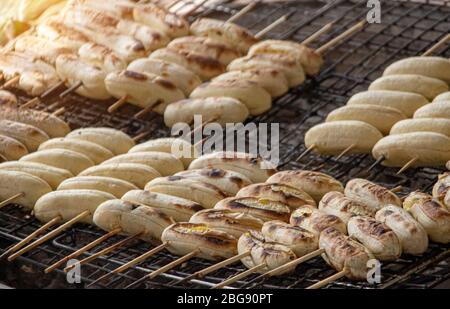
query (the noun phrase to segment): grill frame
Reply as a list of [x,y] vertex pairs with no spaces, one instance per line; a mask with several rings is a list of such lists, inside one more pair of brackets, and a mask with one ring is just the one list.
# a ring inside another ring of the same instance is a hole
[[[280,148],[282,152],[282,169],[315,169],[329,174],[344,182],[355,177],[363,177],[389,187],[404,186],[401,195],[414,190],[429,191],[442,169],[430,168],[412,169],[397,177],[395,169],[377,166],[369,172],[364,171],[375,161],[368,155],[347,155],[339,159],[310,154],[299,163],[294,160],[304,151],[303,136],[307,129],[323,120],[328,112],[344,104],[350,95],[367,88],[371,81],[377,77],[385,66],[400,58],[419,54],[429,48],[444,35],[444,25],[450,26],[450,8],[433,4],[429,1],[418,3],[411,1],[393,1],[389,5],[383,4],[385,10],[382,19],[387,18],[389,22],[382,21],[381,25],[370,25],[326,54],[326,64],[320,74],[276,101],[273,108],[268,113],[248,120],[257,123],[280,122]],[[297,10],[303,4],[287,3],[261,5],[236,22],[256,32],[284,14],[292,14],[290,21],[270,33],[268,37],[276,39],[290,39],[301,41],[328,22],[337,21],[333,29],[314,43],[313,47],[319,46],[362,19],[366,15],[365,1],[337,0],[306,11]],[[55,96],[37,105],[36,109],[52,112],[63,106],[67,109],[63,116],[74,128],[89,126],[108,126],[117,128],[133,136],[146,132],[146,139],[168,136],[170,132],[163,124],[160,116],[151,113],[143,121],[131,117],[139,110],[129,105],[112,115],[105,112],[110,102],[93,102],[75,95],[71,95],[61,101],[57,101]],[[353,283],[341,280],[328,286],[334,288],[430,288],[450,278],[450,246],[433,246],[422,258],[405,257],[397,262],[390,263],[385,267],[404,266],[388,272],[388,280],[377,286],[371,286],[366,283]],[[77,226],[19,259],[43,269],[104,233],[92,227]],[[232,286],[250,288],[303,288],[334,272],[319,258],[299,267],[293,275],[252,283],[252,276]],[[186,263],[184,268],[171,271],[144,284],[149,288],[204,288],[244,270],[242,264],[234,265],[205,278],[181,286],[174,283],[179,279],[212,264],[198,259]],[[20,240],[40,226],[38,222],[12,206],[0,210],[0,240],[11,244]],[[113,254],[84,265],[82,269],[84,282],[91,282],[107,271],[124,264],[134,256],[145,252],[150,247],[140,241],[133,247],[117,250]],[[114,276],[111,283],[102,283],[101,287],[115,288],[124,287],[124,282],[138,279],[146,273],[177,258],[167,253],[158,253],[155,257],[120,275]],[[238,11],[232,1],[218,6],[205,5],[205,10],[196,16],[225,17]],[[440,50],[439,55],[450,57],[450,45]],[[94,249],[99,250],[120,238],[115,237]],[[22,93],[18,93],[21,103],[29,99]],[[300,17],[305,18],[299,23],[295,23]]]

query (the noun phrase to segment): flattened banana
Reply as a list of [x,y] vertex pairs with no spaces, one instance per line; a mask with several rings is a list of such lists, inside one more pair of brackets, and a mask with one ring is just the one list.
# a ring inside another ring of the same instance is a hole
[[423,96],[419,94],[407,92],[400,91],[380,90],[377,91],[367,91],[358,93],[351,97],[347,104],[348,105],[357,105],[364,104],[383,106],[391,107],[397,109],[403,113],[406,117],[411,118],[416,110],[430,102]]
[[132,190],[138,189],[136,186],[126,181],[114,178],[109,177],[97,176],[79,176],[68,179],[64,181],[58,186],[57,190],[79,190],[83,189],[92,190],[96,190],[109,193],[113,195],[117,198],[121,198],[124,194]]
[[93,218],[96,208],[106,201],[115,199],[115,197],[109,193],[93,190],[68,190],[66,191],[56,191],[43,195],[36,203],[34,210],[35,217],[42,222],[47,222],[59,216],[63,222],[68,221],[85,211],[89,211],[89,215],[85,217],[79,222],[94,225]]
[[234,196],[243,188],[251,184],[251,181],[245,176],[236,172],[232,171],[228,171],[220,169],[215,168],[211,169],[207,168],[203,168],[205,169],[181,171],[173,176],[180,176],[195,180],[201,181],[215,186],[228,196]]
[[45,132],[50,138],[61,137],[66,136],[71,130],[69,126],[66,122],[59,118],[51,114],[45,112],[28,109],[21,109],[9,107],[0,106],[0,119],[14,121],[30,125],[35,127]]
[[431,132],[443,134],[450,137],[450,119],[440,118],[418,118],[414,119],[409,119],[403,120],[397,123],[391,128],[390,135],[418,132]]
[[24,162],[31,162],[40,163],[59,168],[65,169],[69,171],[74,175],[78,175],[82,171],[90,167],[94,166],[94,162],[84,155],[80,153],[69,150],[57,149],[49,149],[29,154],[21,158],[19,161]]
[[38,177],[47,182],[55,191],[59,184],[65,180],[74,176],[72,173],[67,170],[50,166],[43,164],[31,162],[22,162],[16,161],[14,162],[6,162],[0,165],[0,170],[13,171],[22,172],[30,174]]
[[78,175],[81,176],[98,176],[109,177],[123,180],[131,183],[135,185],[139,188],[143,189],[147,183],[153,179],[161,176],[161,174],[151,167],[143,164],[133,163],[110,163],[91,167],[85,170]]
[[115,155],[113,153],[101,145],[86,141],[82,140],[71,139],[65,138],[56,138],[47,141],[43,143],[39,146],[39,151],[43,150],[52,149],[65,149],[74,151],[83,154],[92,160],[95,164],[99,164],[111,158]]
[[267,91],[271,96],[275,98],[283,95],[288,92],[289,88],[288,82],[283,72],[279,70],[266,68],[267,69],[257,69],[241,71],[232,71],[222,74],[212,80],[215,81],[223,81],[244,80],[248,80],[257,83],[261,87]]
[[194,169],[211,168],[216,168],[234,171],[248,177],[253,183],[264,182],[271,176],[276,173],[276,170],[271,162],[247,153],[233,152],[211,152],[213,153],[206,154],[193,161],[189,167],[190,170]]
[[388,136],[380,140],[374,147],[372,153],[376,160],[382,156],[386,159],[382,163],[383,165],[393,167],[401,167],[413,159],[416,159],[411,166],[415,167],[438,166],[444,166],[450,158],[450,138],[442,134],[430,132],[415,132]]
[[115,163],[134,163],[143,164],[149,166],[153,168],[157,171],[163,176],[168,176],[184,170],[183,163],[172,155],[167,153],[161,152],[137,152],[135,153],[130,153],[117,156],[102,163],[102,165],[110,164]]
[[67,135],[67,138],[83,140],[95,143],[100,145],[106,148],[116,155],[122,154],[127,152],[136,144],[131,137],[121,131],[109,128],[81,128],[73,131]]
[[106,231],[111,231],[120,228],[122,235],[130,235],[128,236],[139,234],[139,238],[150,243],[160,243],[161,236],[165,228],[171,225],[173,222],[167,215],[153,208],[120,200],[110,200],[101,204],[96,210],[94,214],[93,221],[97,226]]
[[184,93],[185,96],[189,96],[192,91],[202,83],[201,79],[194,73],[182,66],[177,64],[161,60],[156,59],[142,58],[143,59],[138,59],[129,64],[127,70],[142,73],[149,73],[158,75],[170,81],[171,82]]
[[249,117],[249,111],[246,105],[236,99],[228,97],[209,97],[204,99],[188,99],[170,104],[166,109],[164,113],[164,121],[167,127],[172,127],[178,123],[185,123],[190,124],[194,122],[194,117],[199,114],[206,121],[214,118],[214,122],[224,126],[228,123],[242,123]]
[[420,75],[411,75],[408,74],[404,75],[390,75],[382,77],[376,80],[370,85],[369,90],[389,90],[409,92],[416,93],[422,95],[428,99],[432,100],[440,94],[449,90],[449,86],[444,82],[438,79],[428,77]]
[[37,200],[42,196],[52,191],[52,189],[49,184],[40,178],[28,173],[14,171],[0,170],[0,199],[3,201],[19,193],[25,194],[12,202],[22,206],[30,210],[35,206]]
[[30,152],[37,150],[40,144],[48,140],[49,138],[47,134],[43,131],[33,126],[22,123],[6,120],[0,120],[0,134],[10,137],[17,140],[26,146]]
[[450,100],[448,101],[438,101],[424,106],[418,109],[414,114],[414,118],[443,118],[450,119]]
[[146,185],[145,190],[153,192],[166,194],[175,196],[193,201],[201,205],[205,208],[212,208],[221,200],[228,197],[216,187],[207,183],[178,176],[170,176],[168,177],[157,178],[151,181]]
[[307,149],[314,145],[314,150],[325,155],[336,155],[352,146],[348,153],[370,153],[373,147],[383,136],[379,130],[367,123],[354,120],[348,121],[341,121],[322,123],[311,128],[305,135],[305,145]]
[[1,155],[7,160],[17,160],[29,153],[25,145],[17,140],[13,138],[4,135],[0,135],[0,155]]
[[395,62],[386,68],[382,76],[405,74],[414,74],[421,75],[442,80],[449,84],[450,84],[450,60],[442,57],[433,57],[429,56],[425,57],[417,56],[419,57],[409,57]]
[[142,143],[135,146],[129,150],[129,153],[140,152],[163,152],[171,154],[183,162],[186,169],[195,157],[196,159],[198,156],[197,152],[194,146],[190,143],[180,138],[159,138]]
[[204,207],[197,203],[190,200],[170,195],[142,190],[134,190],[126,193],[122,198],[122,200],[151,207],[164,213],[178,222],[187,222],[193,215],[199,211],[204,210]]

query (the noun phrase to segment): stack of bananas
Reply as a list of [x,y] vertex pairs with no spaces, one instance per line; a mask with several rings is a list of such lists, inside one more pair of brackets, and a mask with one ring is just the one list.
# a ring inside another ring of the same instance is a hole
[[52,11],[56,11],[60,3],[66,1],[60,0],[1,0],[2,4],[0,7],[0,45],[4,44],[21,33],[27,30],[33,22],[40,17],[43,13],[46,15],[51,14]]

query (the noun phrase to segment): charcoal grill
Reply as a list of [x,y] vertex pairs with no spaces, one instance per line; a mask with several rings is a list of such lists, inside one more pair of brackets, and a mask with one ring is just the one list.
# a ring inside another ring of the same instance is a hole
[[[268,122],[280,122],[280,152],[283,169],[314,169],[330,174],[344,182],[355,177],[363,177],[391,188],[402,185],[402,195],[415,190],[430,191],[442,169],[428,168],[412,169],[401,175],[396,175],[397,170],[379,166],[367,172],[367,168],[375,162],[370,155],[346,155],[338,160],[334,157],[310,154],[298,162],[297,158],[304,151],[303,138],[305,132],[314,125],[323,121],[328,112],[345,104],[348,97],[367,88],[371,81],[380,76],[384,68],[394,61],[406,57],[421,54],[446,35],[450,29],[450,3],[443,1],[391,1],[382,3],[382,23],[370,25],[326,54],[326,64],[320,75],[288,93],[277,101],[268,113],[249,120],[257,123]],[[295,2],[260,4],[252,11],[239,19],[238,23],[256,32],[277,18],[287,14],[292,15],[288,22],[269,33],[269,38],[301,41],[331,21],[336,21],[334,28],[315,42],[313,47],[320,46],[364,18],[367,14],[366,1],[337,0],[326,3],[306,4]],[[129,105],[114,114],[109,114],[105,111],[110,104],[90,101],[75,95],[71,95],[61,101],[53,97],[38,105],[37,109],[53,112],[62,106],[67,109],[63,116],[74,128],[90,126],[108,126],[120,129],[131,135],[136,135],[145,132],[147,139],[168,136],[170,132],[163,124],[160,116],[151,114],[142,119],[132,118],[138,109]],[[328,288],[431,288],[450,278],[450,246],[440,246],[433,244],[422,257],[403,256],[400,260],[384,264],[382,270],[382,283],[377,285],[343,280],[330,284]],[[88,226],[79,225],[20,258],[21,262],[30,263],[39,269],[43,269],[103,234],[100,230]],[[184,283],[179,280],[212,264],[203,260],[193,259],[180,267],[143,284],[146,288],[205,288],[245,270],[241,264],[229,266],[202,279]],[[233,287],[254,288],[303,288],[334,273],[319,257],[298,267],[294,274],[265,280],[255,280],[256,275],[235,283]],[[82,266],[82,283],[88,283],[147,251],[150,246],[138,240],[116,251]],[[11,205],[0,211],[0,252],[32,232],[40,226],[38,222]],[[175,259],[170,253],[162,252],[145,262],[121,274],[99,283],[98,287],[121,288]],[[203,9],[197,16],[209,16],[223,19],[238,11],[231,0],[219,5],[204,4]],[[88,253],[92,254],[121,239],[114,237]],[[439,50],[439,55],[450,58],[450,45]],[[28,98],[18,92],[21,102],[25,102]]]

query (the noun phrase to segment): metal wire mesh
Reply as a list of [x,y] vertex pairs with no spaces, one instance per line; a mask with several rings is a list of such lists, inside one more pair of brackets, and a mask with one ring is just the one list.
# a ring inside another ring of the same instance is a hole
[[[417,3],[410,1],[390,1],[383,4],[382,23],[369,25],[362,31],[334,48],[325,55],[326,64],[320,75],[280,98],[268,113],[249,120],[256,122],[280,122],[280,151],[284,169],[316,169],[332,175],[344,182],[356,176],[367,178],[389,187],[403,186],[405,192],[418,189],[428,191],[436,180],[437,175],[442,170],[431,168],[413,169],[399,176],[394,169],[378,166],[368,173],[364,171],[374,162],[370,155],[345,156],[339,159],[311,154],[298,163],[295,159],[305,150],[303,143],[304,133],[312,126],[323,121],[328,112],[344,104],[350,95],[366,89],[370,82],[379,76],[384,68],[397,59],[422,53],[450,30],[450,8],[430,3]],[[295,2],[271,4],[261,4],[237,22],[256,32],[284,14],[291,14],[290,20],[270,33],[269,37],[301,41],[330,21],[336,21],[333,29],[314,43],[314,47],[320,46],[359,21],[365,18],[367,10],[365,1],[338,0],[325,5],[316,3],[309,7]],[[54,111],[65,105],[66,111],[63,116],[74,128],[85,126],[109,126],[121,129],[132,135],[148,132],[147,139],[168,135],[169,130],[164,127],[160,116],[151,114],[140,120],[132,117],[139,110],[129,105],[113,115],[105,112],[111,102],[94,102],[72,95],[62,101],[51,98],[36,108]],[[389,287],[430,288],[450,277],[448,261],[449,247],[432,245],[426,254],[420,257],[407,256],[397,261],[383,265],[383,283],[377,286],[343,280],[329,286],[335,288],[385,288]],[[42,267],[47,266],[101,235],[97,229],[86,226],[80,226],[70,230],[54,240],[27,254],[23,259]],[[145,283],[148,288],[194,288],[207,287],[245,270],[240,263],[218,271],[203,279],[181,284],[177,281],[212,264],[202,260],[194,259],[176,269]],[[280,278],[252,281],[257,276],[252,276],[235,284],[234,287],[259,288],[302,288],[334,272],[319,257],[297,268],[296,273]],[[83,282],[90,282],[148,250],[149,246],[141,242],[135,242],[83,266]],[[0,239],[6,242],[5,246],[21,239],[36,229],[40,224],[11,206],[0,211]],[[162,252],[140,265],[100,283],[100,287],[123,287],[149,272],[175,260],[175,256]],[[207,2],[201,16],[211,16],[223,19],[237,11],[230,2],[219,6],[209,6]],[[114,237],[89,253],[93,253],[120,239]],[[440,55],[450,58],[450,45],[440,50]],[[26,97],[21,95],[21,101],[26,101]]]

